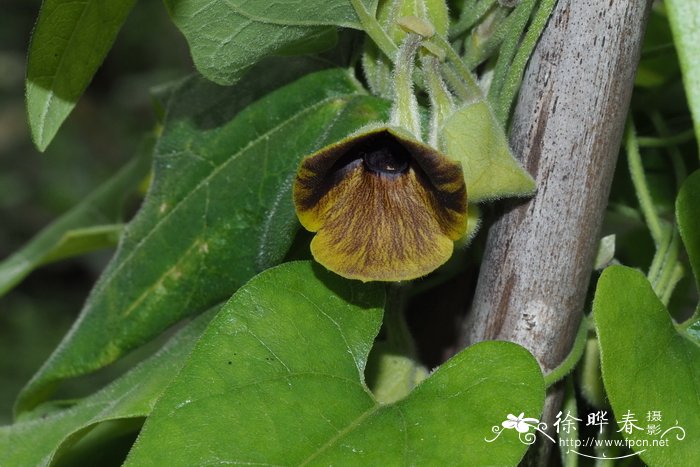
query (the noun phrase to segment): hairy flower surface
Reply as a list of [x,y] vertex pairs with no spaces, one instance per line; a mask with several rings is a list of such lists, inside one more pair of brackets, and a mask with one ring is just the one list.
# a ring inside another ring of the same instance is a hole
[[304,159],[298,172],[294,188],[294,200],[298,216],[303,226],[311,232],[317,232],[311,243],[311,251],[317,261],[329,269],[345,277],[367,281],[396,281],[413,279],[429,273],[449,259],[453,250],[453,242],[465,234],[467,223],[467,195],[461,165],[452,161],[429,146],[415,140],[399,129],[392,127],[379,127],[348,138],[322,149]]

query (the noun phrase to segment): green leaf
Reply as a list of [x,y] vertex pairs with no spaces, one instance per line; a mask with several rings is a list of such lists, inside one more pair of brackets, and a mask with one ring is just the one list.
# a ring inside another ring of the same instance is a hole
[[594,262],[594,270],[601,270],[608,266],[613,261],[615,256],[616,240],[616,235],[614,234],[603,236],[601,239],[598,246],[598,250]]
[[135,0],[44,0],[32,37],[27,64],[26,98],[29,121],[34,142],[42,152],[51,141],[65,119],[69,114],[86,88],[111,47]]
[[[632,414],[636,420],[635,425],[643,429],[632,429],[633,433],[622,432],[627,439],[645,441],[650,445],[634,447],[648,465],[697,465],[700,458],[700,446],[697,442],[697,435],[700,431],[700,398],[700,347],[677,332],[667,311],[644,276],[636,270],[620,266],[611,266],[605,270],[599,279],[593,306],[595,320],[600,347],[603,381],[620,430],[625,415]],[[658,424],[661,430],[660,434],[650,435],[645,431],[649,424]],[[647,416],[652,411],[661,412],[661,422],[648,421]],[[668,446],[653,446],[652,441],[666,439]],[[685,439],[678,439],[684,433],[674,425],[681,427],[686,435]]]
[[205,332],[182,371],[158,403],[129,456],[126,465],[210,465],[215,463],[283,465],[311,464],[316,465],[516,465],[527,449],[510,430],[491,445],[484,438],[494,438],[492,427],[503,421],[508,413],[539,414],[544,401],[544,386],[539,366],[525,349],[507,342],[487,342],[471,347],[446,363],[405,398],[391,405],[378,404],[365,385],[363,376],[370,347],[381,326],[383,298],[379,284],[344,280],[309,262],[288,263],[260,274],[235,294]]
[[480,101],[461,108],[448,118],[442,129],[440,138],[446,155],[461,162],[464,170],[469,202],[472,203],[512,196],[526,196],[534,193],[535,183],[531,176],[522,168],[513,156],[504,133],[486,102]]
[[165,388],[179,371],[197,340],[216,311],[212,310],[196,319],[174,336],[169,341],[160,351],[100,391],[82,400],[70,408],[6,426],[0,428],[0,466],[43,466],[52,464],[62,454],[98,425],[108,421],[131,419],[140,419],[148,415]]
[[667,9],[675,44],[679,57],[684,84],[689,105],[694,122],[696,138],[700,143],[700,63],[697,59],[700,55],[700,29],[698,25],[700,21],[700,2],[684,0],[668,0],[663,3]]
[[406,350],[385,341],[376,341],[367,363],[367,368],[365,373],[366,383],[377,401],[382,404],[396,401],[406,396],[414,387],[428,376],[428,369],[416,362],[415,358],[407,354]]
[[686,179],[682,185],[676,200],[676,217],[681,237],[685,246],[696,281],[700,291],[700,215],[698,215],[700,206],[700,170],[697,170]]
[[[196,67],[205,77],[219,84],[234,84],[245,70],[267,56],[289,53],[299,54],[322,50],[330,46],[329,35],[336,26],[361,29],[359,21],[349,0],[325,0],[321,1],[287,0],[273,3],[257,1],[237,0],[164,0],[173,21],[186,38]],[[375,10],[377,0],[361,0],[371,12]]]
[[45,264],[97,250],[110,247],[116,246],[124,228],[124,224],[108,224],[76,229],[67,231],[59,240],[55,247],[43,260],[41,264]]
[[492,430],[503,422],[508,414],[524,413],[532,416],[541,413],[544,399],[544,385],[538,364],[525,349],[509,342],[484,342],[470,347],[445,363],[404,399],[391,405],[376,405],[365,413],[356,413],[356,418],[333,438],[319,447],[313,445],[308,453],[309,464],[316,465],[462,465],[518,465],[528,447],[519,440],[515,432],[508,431],[492,443],[487,442],[495,437]]
[[269,69],[264,76],[257,70],[235,87],[223,88],[200,79],[186,81],[173,95],[155,157],[154,180],[141,210],[129,225],[115,255],[92,292],[72,330],[20,395],[17,407],[22,411],[43,400],[60,380],[93,371],[116,360],[127,351],[146,342],[188,314],[199,312],[225,299],[258,272],[282,261],[299,227],[291,199],[291,184],[301,157],[352,132],[370,121],[386,118],[388,103],[364,94],[364,90],[346,71],[335,69],[312,74],[250,103],[303,69]]
[[121,210],[125,196],[134,190],[138,184],[147,174],[151,164],[151,156],[155,142],[153,138],[145,140],[134,159],[110,179],[82,201],[48,226],[19,250],[0,263],[0,297],[17,284],[33,270],[43,264],[116,244],[121,227],[116,225],[98,225],[121,221]]
[[[700,170],[697,170],[686,179],[680,189],[676,201],[676,217],[679,229],[695,279],[698,291],[700,291],[700,216],[698,216],[698,206],[700,206]],[[700,344],[700,303],[694,314],[683,326],[686,333]]]

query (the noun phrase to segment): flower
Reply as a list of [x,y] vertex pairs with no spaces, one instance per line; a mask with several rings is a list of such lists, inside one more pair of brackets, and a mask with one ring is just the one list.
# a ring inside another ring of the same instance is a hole
[[539,420],[534,418],[524,418],[524,413],[520,413],[517,417],[511,414],[507,414],[507,420],[502,422],[502,426],[507,429],[511,429],[515,428],[519,433],[527,433],[531,427],[530,423],[539,423]]
[[312,254],[319,263],[342,276],[363,281],[396,281],[413,279],[429,273],[449,259],[453,250],[453,242],[465,234],[467,223],[467,196],[461,165],[449,159],[433,148],[416,140],[400,128],[384,126],[364,131],[319,150],[302,161],[294,186],[294,201],[298,217],[305,228],[316,233],[311,243]]

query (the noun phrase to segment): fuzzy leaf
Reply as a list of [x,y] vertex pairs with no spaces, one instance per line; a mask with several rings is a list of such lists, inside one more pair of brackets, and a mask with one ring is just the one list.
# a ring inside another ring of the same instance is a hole
[[696,138],[700,143],[700,63],[697,59],[700,55],[700,2],[684,0],[667,0],[663,3],[667,9],[675,44],[679,59],[688,101],[694,123]]
[[143,344],[188,314],[200,312],[230,296],[239,287],[258,272],[282,261],[299,227],[291,200],[291,185],[300,158],[372,121],[386,117],[387,103],[365,95],[363,89],[346,71],[335,69],[312,74],[266,95],[269,89],[275,89],[281,80],[289,80],[293,70],[287,68],[262,76],[256,72],[235,87],[225,88],[197,79],[187,81],[172,96],[162,136],[156,148],[154,180],[141,210],[129,225],[116,254],[92,292],[72,330],[20,395],[18,407],[22,411],[42,401],[61,380],[93,371],[112,362],[131,349]]
[[491,445],[484,438],[493,438],[492,427],[505,419],[508,413],[540,414],[544,398],[544,385],[538,364],[525,349],[507,342],[488,342],[472,346],[446,363],[405,398],[390,405],[379,404],[365,386],[363,374],[370,347],[381,326],[383,295],[378,283],[366,284],[341,279],[308,262],[288,263],[260,274],[235,294],[206,331],[185,367],[159,402],[127,460],[127,466],[163,465],[210,465],[216,463],[271,465],[516,465],[527,448],[513,432],[505,433]]
[[531,176],[523,169],[514,157],[508,145],[505,133],[496,120],[488,104],[480,101],[461,108],[448,118],[441,131],[440,139],[443,145],[443,151],[450,157],[461,162],[465,175],[469,202],[477,202],[513,196],[527,196],[534,193],[535,183]]
[[[335,39],[335,26],[362,29],[350,0],[285,0],[274,2],[239,0],[164,0],[174,22],[187,39],[194,62],[198,70],[207,78],[219,84],[234,84],[246,69],[267,56],[288,53],[309,53],[330,47]],[[361,0],[369,11],[375,11],[377,0]]]
[[34,142],[41,152],[46,148],[86,88],[111,47],[135,0],[44,0],[32,37],[27,66],[26,96],[29,121]]
[[[635,440],[635,449],[648,465],[696,465],[700,459],[700,445],[697,441],[697,435],[700,431],[700,399],[700,347],[677,332],[670,316],[645,277],[635,269],[619,266],[611,266],[604,271],[598,282],[593,308],[601,355],[602,375],[607,394],[618,424],[617,428],[627,439]],[[632,433],[627,433],[622,423],[627,414],[633,415],[635,428],[628,426]],[[652,435],[646,432],[649,424],[660,425],[660,432]],[[648,413],[658,411],[662,419],[657,422],[648,420]],[[668,446],[653,446],[653,440],[667,439]],[[673,428],[676,424],[683,429]]]
[[196,319],[177,334],[157,353],[100,391],[82,400],[70,408],[8,426],[0,427],[0,466],[47,466],[52,464],[64,449],[76,442],[99,424],[109,421],[142,418],[149,414],[158,398],[182,366],[198,338],[214,314],[214,309]]

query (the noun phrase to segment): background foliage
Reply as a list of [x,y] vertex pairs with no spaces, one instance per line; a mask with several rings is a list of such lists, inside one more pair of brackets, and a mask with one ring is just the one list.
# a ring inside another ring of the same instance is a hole
[[[390,105],[386,94],[371,95],[360,74],[345,69],[359,55],[363,28],[373,34],[355,8],[375,9],[374,1],[336,1],[321,11],[304,2],[291,2],[288,10],[234,8],[235,2],[166,1],[164,6],[152,2],[86,1],[83,14],[58,0],[44,1],[27,65],[27,116],[23,96],[27,42],[40,2],[6,1],[0,16],[0,213],[0,381],[0,465],[107,463],[151,464],[162,452],[185,446],[170,463],[204,463],[218,459],[269,462],[426,462],[515,465],[527,448],[508,432],[492,445],[483,441],[508,413],[540,416],[545,383],[532,357],[514,344],[480,343],[449,360],[412,392],[411,387],[453,354],[457,330],[475,283],[484,237],[482,232],[441,270],[402,292],[340,279],[307,261],[309,235],[299,231],[290,198],[291,181],[300,158],[372,121],[387,119]],[[650,18],[627,129],[605,220],[601,252],[590,290],[591,328],[581,331],[565,408],[582,417],[577,436],[621,439],[613,425],[595,435],[585,424],[585,414],[604,409],[613,417],[656,410],[686,429],[687,437],[665,448],[638,453],[647,465],[692,464],[700,460],[697,426],[699,380],[700,176],[698,170],[698,33],[689,19],[700,18],[700,8],[678,0],[655,5]],[[494,118],[505,123],[522,69],[554,2],[523,0],[514,10],[498,7],[494,1],[450,1],[452,38],[470,70],[494,76],[488,96]],[[392,326],[397,300],[407,311],[408,329]],[[56,17],[75,26],[77,34],[64,42]],[[379,63],[369,84],[380,90],[386,63]],[[563,453],[554,462],[575,466],[585,459]],[[109,23],[98,29],[104,3],[109,5]],[[452,130],[468,120],[458,113],[451,121]],[[484,199],[508,192],[490,186]],[[220,453],[201,448],[216,438]],[[504,159],[483,164],[495,171]],[[622,447],[605,455],[632,454]],[[266,446],[253,444],[264,433]]]

